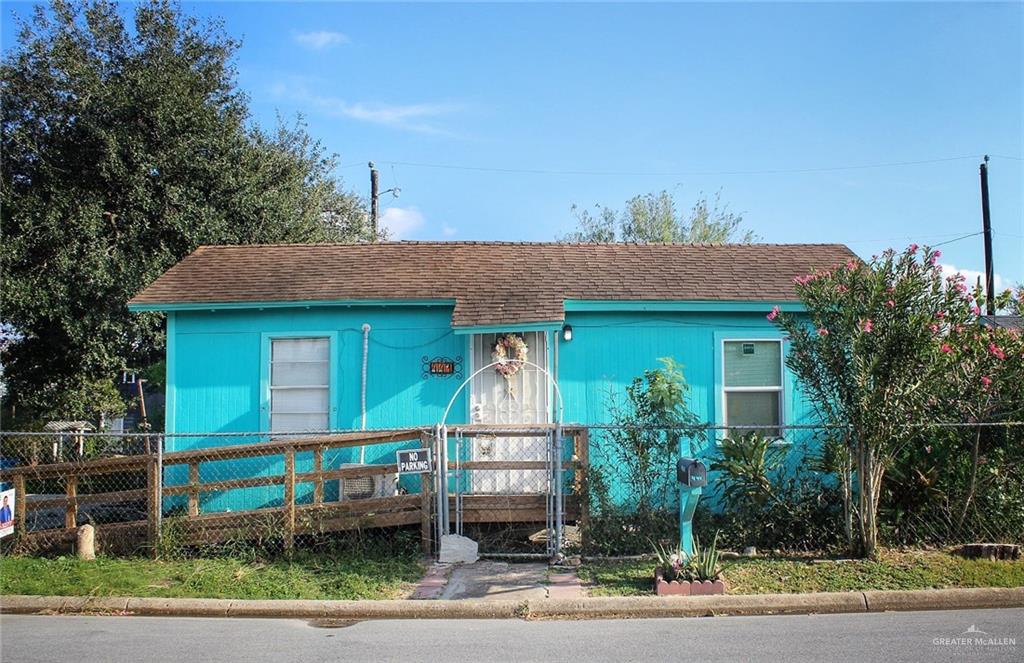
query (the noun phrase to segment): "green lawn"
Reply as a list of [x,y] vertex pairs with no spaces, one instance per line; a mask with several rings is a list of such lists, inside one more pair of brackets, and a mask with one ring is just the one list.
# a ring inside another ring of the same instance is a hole
[[[1011,562],[1005,561],[969,560],[940,551],[886,551],[876,560],[833,561],[810,563],[810,558],[745,558],[722,561],[722,568],[731,594],[742,594],[917,589],[960,587],[1011,587],[1024,586],[1024,560]],[[592,564],[581,567],[579,574],[593,596],[648,595],[653,593],[653,561]]]
[[342,555],[298,555],[291,561],[256,562],[225,558],[156,561],[140,558],[100,558],[89,563],[72,558],[3,557],[0,561],[0,594],[234,598],[241,599],[379,599],[401,597],[421,575],[424,567],[411,557],[389,557],[380,553],[365,555],[347,552]]

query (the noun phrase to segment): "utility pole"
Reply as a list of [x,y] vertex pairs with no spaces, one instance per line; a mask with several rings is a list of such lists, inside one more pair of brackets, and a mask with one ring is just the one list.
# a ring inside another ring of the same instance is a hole
[[991,316],[995,314],[995,298],[994,269],[992,251],[992,236],[990,212],[988,180],[988,170],[987,165],[990,157],[986,154],[980,168],[981,196],[982,205],[984,250],[985,257],[986,299],[986,313]]
[[371,221],[374,240],[376,240],[378,233],[378,221],[379,211],[378,204],[379,174],[372,161],[368,165],[370,169],[371,197]]
[[379,196],[390,193],[394,198],[398,198],[402,190],[397,186],[382,192],[379,191],[379,173],[372,161],[368,163],[370,170],[371,198],[371,219],[373,235],[373,241],[377,241],[379,234]]

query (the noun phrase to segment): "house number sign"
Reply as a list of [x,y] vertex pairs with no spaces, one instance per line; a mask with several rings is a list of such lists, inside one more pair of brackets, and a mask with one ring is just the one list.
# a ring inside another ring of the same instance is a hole
[[447,357],[431,357],[424,356],[422,359],[422,378],[432,377],[431,376],[444,378],[449,377],[462,378],[462,357],[451,358]]

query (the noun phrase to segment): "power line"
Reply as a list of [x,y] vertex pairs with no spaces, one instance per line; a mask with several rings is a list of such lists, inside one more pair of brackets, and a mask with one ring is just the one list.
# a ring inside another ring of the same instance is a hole
[[968,234],[949,240],[935,244],[931,245],[930,248],[933,248],[962,240],[973,237],[983,234],[983,231],[979,231],[972,233]]
[[843,241],[844,244],[860,244],[882,242],[907,241],[913,241],[920,242],[928,238],[962,237],[960,233],[946,233],[944,234],[938,234],[907,236],[869,239],[858,239]]
[[814,173],[930,164],[981,158],[976,155],[960,156],[921,160],[882,162],[877,163],[806,168],[782,169],[720,170],[683,170],[671,172],[633,171],[568,170],[475,166],[406,161],[380,161],[385,164],[412,167],[481,172],[489,172],[515,174],[596,176],[648,176],[671,177],[683,175],[749,175]]

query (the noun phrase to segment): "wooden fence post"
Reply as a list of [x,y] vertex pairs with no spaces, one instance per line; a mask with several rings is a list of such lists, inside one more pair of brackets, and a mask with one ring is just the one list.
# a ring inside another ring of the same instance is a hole
[[13,477],[13,482],[15,489],[15,496],[14,513],[16,525],[16,532],[18,536],[27,535],[26,510],[26,482],[24,474],[19,473]]
[[161,504],[160,484],[158,475],[159,469],[158,461],[155,456],[151,456],[150,461],[147,465],[147,530],[152,558],[158,557],[159,528]]
[[316,475],[314,482],[314,490],[313,501],[315,505],[322,505],[324,498],[324,482],[322,474],[323,470],[323,458],[324,446],[319,446],[313,451],[314,467],[314,471]]
[[[421,544],[423,555],[432,555],[433,549],[432,499],[432,491],[433,473],[420,474]],[[431,449],[431,436],[425,432],[421,432],[420,438],[423,448]],[[435,464],[438,459],[432,459]],[[429,453],[433,455],[432,449]]]
[[193,517],[199,515],[200,494],[199,490],[200,478],[198,461],[189,463],[188,512],[188,516]]
[[65,480],[66,488],[66,497],[67,499],[65,511],[65,528],[72,529],[77,527],[77,476],[73,474],[67,476]]
[[295,520],[296,511],[295,498],[295,451],[293,447],[286,450],[284,459],[285,463],[284,472],[285,476],[284,491],[285,520],[284,525],[284,548],[290,554],[294,546]]

